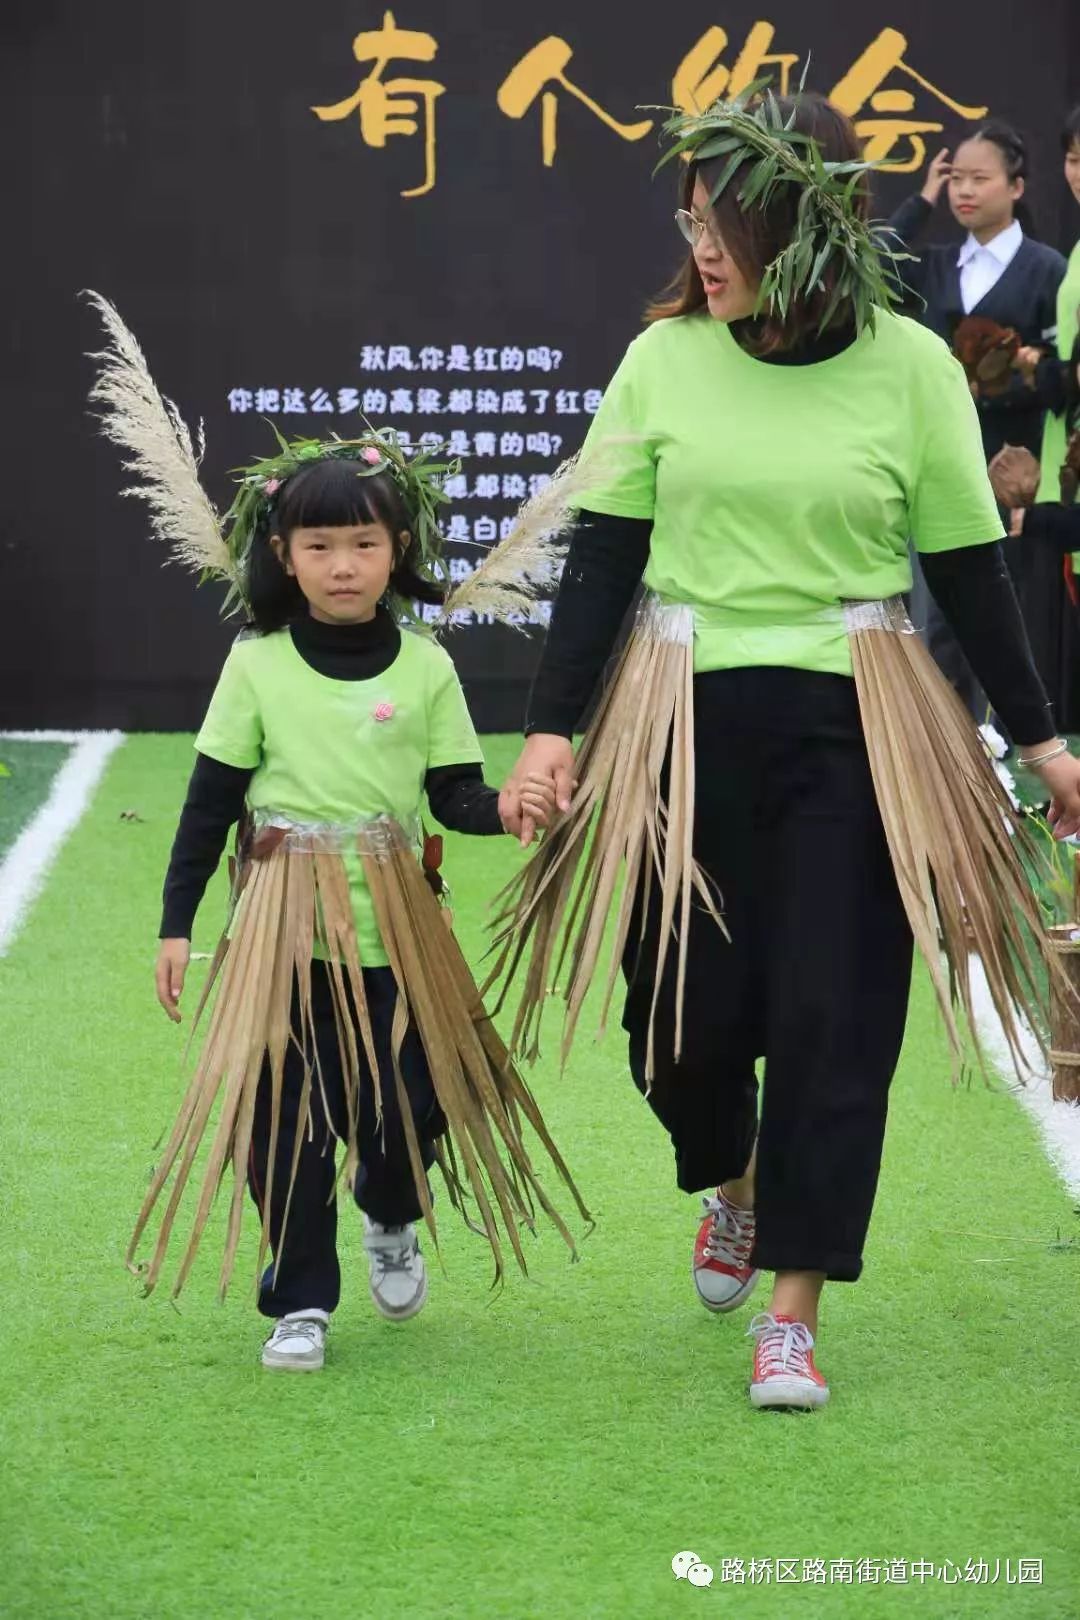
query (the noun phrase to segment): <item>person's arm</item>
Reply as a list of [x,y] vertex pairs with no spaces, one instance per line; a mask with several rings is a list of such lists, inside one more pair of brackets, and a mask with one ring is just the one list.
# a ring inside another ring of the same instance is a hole
[[241,819],[253,769],[230,766],[199,752],[189,784],[172,849],[163,890],[163,908],[159,938],[190,938],[194,919],[208,884],[218,867],[231,828]]
[[572,738],[596,688],[643,575],[648,559],[653,520],[612,516],[582,510],[572,529],[560,585],[528,704],[525,733]]
[[1064,554],[1080,552],[1080,504],[1068,507],[1053,503],[1039,503],[1029,507],[1014,509],[1011,533],[1048,544]]
[[173,1022],[180,1022],[179,1003],[190,958],[190,941],[195,916],[211,877],[216,871],[230,831],[243,815],[247,790],[254,768],[230,766],[200,752],[197,757],[172,849],[163,891],[163,904],[155,982],[159,1002]]
[[927,584],[989,700],[1018,747],[1031,749],[1055,735],[1054,713],[1033,658],[1025,626],[1000,542],[922,553],[920,558]]
[[426,772],[425,787],[432,814],[447,829],[464,833],[483,836],[501,834],[504,830],[499,813],[499,792],[485,783],[482,766],[474,763],[462,763],[431,768]]

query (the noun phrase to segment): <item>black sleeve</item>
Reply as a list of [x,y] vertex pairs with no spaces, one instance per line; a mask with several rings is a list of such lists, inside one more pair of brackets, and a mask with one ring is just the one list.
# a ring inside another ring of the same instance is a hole
[[558,595],[528,704],[525,735],[540,732],[572,737],[597,685],[648,562],[652,520],[618,517],[582,511],[572,529]]
[[195,916],[208,884],[218,867],[231,827],[241,819],[253,769],[230,766],[198,753],[173,845],[163,891],[163,912],[159,938],[190,938]]
[[1016,745],[1029,746],[1055,736],[1054,715],[1031,652],[1027,634],[1000,543],[919,554],[927,584],[951,628],[974,673]]
[[1068,507],[1052,503],[1039,503],[1025,510],[1022,532],[1024,539],[1030,538],[1048,543],[1063,553],[1080,552],[1080,504]]
[[428,769],[425,779],[425,788],[432,814],[448,830],[483,836],[498,834],[504,831],[498,812],[498,791],[485,783],[481,765],[472,763],[450,765]]
[[[913,252],[911,245],[916,241],[931,219],[934,209],[919,192],[903,201],[889,219],[881,238],[885,248],[900,252]],[[924,289],[925,273],[922,254],[907,258],[901,258],[895,266],[895,274],[899,281],[907,303],[911,295],[921,295]]]

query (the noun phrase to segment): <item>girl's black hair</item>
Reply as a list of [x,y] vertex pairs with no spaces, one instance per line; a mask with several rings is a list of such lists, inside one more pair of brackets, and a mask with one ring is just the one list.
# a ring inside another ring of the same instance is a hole
[[[445,598],[445,588],[418,574],[419,546],[412,534],[412,520],[395,481],[389,472],[361,472],[355,459],[327,456],[292,474],[275,494],[267,517],[254,536],[247,564],[247,595],[255,628],[264,634],[280,629],[306,611],[306,601],[295,578],[288,574],[270,544],[273,534],[281,537],[287,550],[294,529],[344,527],[359,524],[383,524],[390,534],[395,554],[388,590],[400,599],[439,605]],[[403,544],[398,535],[408,532],[409,540]]]
[[1075,146],[1080,147],[1080,103],[1070,111],[1065,120],[1060,137],[1061,151],[1066,154]]
[[[958,146],[976,140],[986,141],[997,146],[1002,155],[1006,173],[1011,182],[1021,178],[1026,182],[1029,177],[1029,167],[1027,145],[1022,135],[1011,125],[999,118],[990,118],[957,143]],[[1037,239],[1032,211],[1022,198],[1015,203],[1013,212],[1025,235]]]

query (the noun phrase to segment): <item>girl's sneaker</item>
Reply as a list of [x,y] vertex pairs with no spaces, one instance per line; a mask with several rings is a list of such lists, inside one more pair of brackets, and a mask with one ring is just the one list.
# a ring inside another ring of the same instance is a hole
[[730,1203],[718,1188],[715,1197],[702,1199],[706,1215],[699,1227],[694,1252],[692,1269],[695,1286],[702,1303],[712,1312],[733,1311],[746,1300],[756,1284],[759,1274],[749,1263],[755,1232],[755,1213]]
[[813,1355],[814,1339],[807,1327],[790,1316],[761,1313],[752,1320],[748,1332],[757,1339],[752,1379],[749,1389],[751,1403],[756,1407],[806,1409],[822,1406],[829,1400],[829,1385],[815,1366]]
[[329,1318],[326,1312],[315,1309],[288,1314],[276,1322],[273,1332],[264,1344],[261,1357],[263,1366],[272,1369],[305,1372],[319,1370],[324,1366],[325,1339]]
[[364,1213],[364,1247],[368,1255],[370,1292],[373,1302],[382,1315],[392,1320],[405,1320],[418,1313],[426,1301],[428,1289],[426,1268],[413,1225],[385,1226],[372,1220]]

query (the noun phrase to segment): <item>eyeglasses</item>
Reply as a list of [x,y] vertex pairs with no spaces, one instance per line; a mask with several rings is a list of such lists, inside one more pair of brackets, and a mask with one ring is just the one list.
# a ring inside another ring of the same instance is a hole
[[681,208],[676,211],[674,216],[679,232],[692,247],[697,246],[704,232],[707,230],[715,246],[722,247],[722,243],[714,225],[711,221],[700,219],[688,209]]

